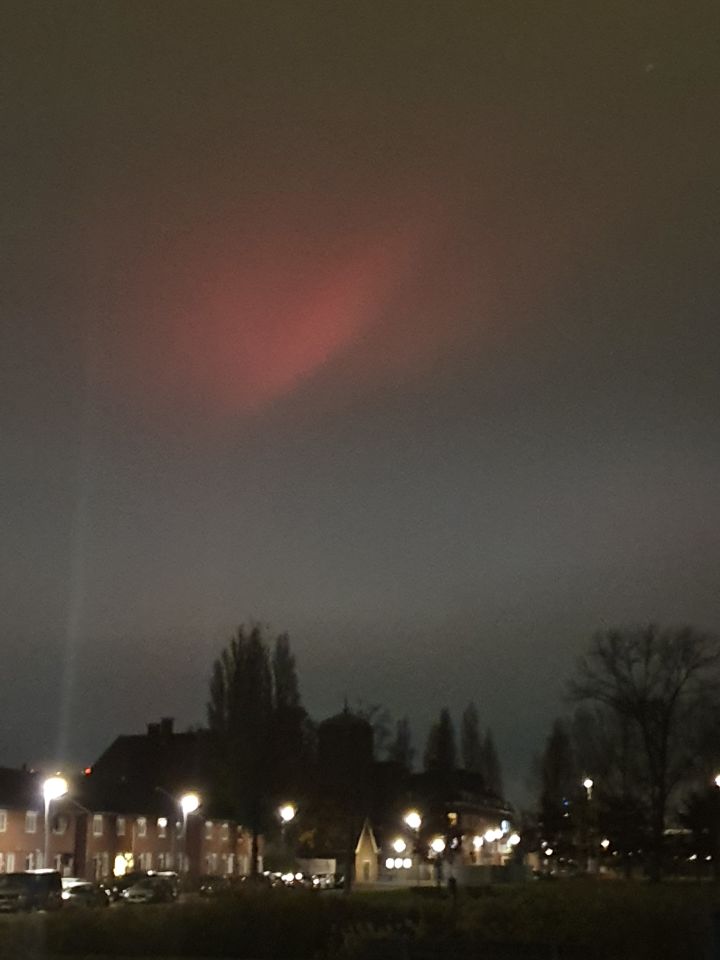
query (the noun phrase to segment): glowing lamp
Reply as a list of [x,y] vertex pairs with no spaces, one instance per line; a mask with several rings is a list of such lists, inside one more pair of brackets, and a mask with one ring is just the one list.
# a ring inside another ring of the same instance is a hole
[[185,793],[180,800],[180,805],[184,815],[187,816],[197,811],[200,805],[200,797],[195,793]]
[[68,784],[64,777],[57,775],[45,780],[42,787],[44,799],[48,803],[65,795],[68,791]]
[[287,803],[279,808],[279,816],[283,823],[288,823],[293,820],[296,815],[296,807],[291,803]]
[[411,810],[405,814],[404,821],[411,829],[416,831],[419,830],[422,824],[422,819],[417,810]]

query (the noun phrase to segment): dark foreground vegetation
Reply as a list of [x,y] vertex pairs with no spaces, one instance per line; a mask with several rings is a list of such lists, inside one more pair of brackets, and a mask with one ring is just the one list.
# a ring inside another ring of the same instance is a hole
[[714,915],[720,907],[720,891],[710,884],[669,884],[664,886],[570,881],[461,892],[456,903],[440,891],[360,893],[347,897],[297,893],[244,893],[224,900],[101,911],[84,911],[2,918],[0,925],[0,957],[21,960],[51,957],[237,958],[241,960],[385,960],[429,960],[436,957],[526,960],[608,958],[615,960],[673,960],[711,957]]

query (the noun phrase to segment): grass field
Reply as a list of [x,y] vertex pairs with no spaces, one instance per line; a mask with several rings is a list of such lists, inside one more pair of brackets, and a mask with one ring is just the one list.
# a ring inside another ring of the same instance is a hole
[[710,884],[649,884],[613,882],[563,881],[461,891],[456,902],[434,891],[357,893],[347,897],[288,891],[249,892],[217,901],[12,917],[0,920],[0,957],[4,960],[135,958],[257,960],[417,960],[471,960],[703,960],[720,957],[720,944],[713,945],[714,918],[720,915],[720,890]]

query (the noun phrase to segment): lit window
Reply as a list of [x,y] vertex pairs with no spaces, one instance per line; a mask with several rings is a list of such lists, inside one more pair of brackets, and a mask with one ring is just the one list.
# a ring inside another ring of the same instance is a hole
[[37,811],[27,811],[25,821],[25,833],[35,833],[37,829]]
[[15,871],[15,852],[8,852],[6,856],[6,872],[11,873]]
[[0,832],[6,832],[7,828],[7,810],[0,810]]
[[118,817],[116,821],[116,833],[118,837],[125,836],[126,825],[124,817]]
[[137,822],[137,837],[145,837],[147,833],[147,821],[145,817],[138,817]]
[[385,861],[385,865],[386,869],[393,869],[394,867],[394,858],[387,858]]
[[93,817],[93,836],[98,837],[103,835],[103,814],[95,814]]
[[206,821],[205,826],[205,839],[213,839],[213,821]]
[[221,837],[223,840],[227,840],[229,836],[229,827],[228,823],[223,823]]
[[163,839],[166,835],[167,827],[167,818],[163,817],[159,817],[157,821],[158,837]]
[[447,817],[448,822],[449,826],[457,826],[458,818],[458,814],[455,812],[448,812]]

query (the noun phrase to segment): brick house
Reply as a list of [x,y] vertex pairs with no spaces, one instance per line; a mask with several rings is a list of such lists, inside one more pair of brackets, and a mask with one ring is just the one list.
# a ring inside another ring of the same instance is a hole
[[[75,843],[75,818],[56,808],[56,803],[50,805],[46,822],[42,785],[43,779],[37,772],[24,769],[0,768],[0,871],[4,873],[51,866],[66,874],[72,871]],[[47,835],[48,863],[45,863],[46,829]]]
[[[131,869],[174,870],[196,876],[209,873],[228,875],[248,873],[250,868],[250,836],[214,803],[207,732],[201,731],[175,733],[171,718],[165,718],[158,723],[149,723],[146,734],[120,736],[114,741],[77,785],[75,798],[77,829],[76,861],[79,873],[90,878]],[[181,810],[181,797],[191,791],[202,800],[198,810],[184,817]]]

